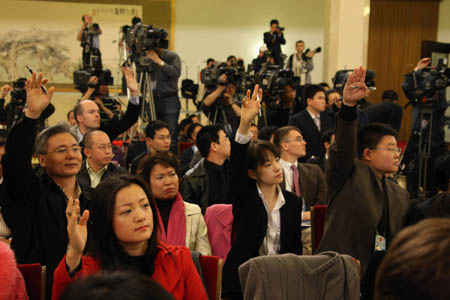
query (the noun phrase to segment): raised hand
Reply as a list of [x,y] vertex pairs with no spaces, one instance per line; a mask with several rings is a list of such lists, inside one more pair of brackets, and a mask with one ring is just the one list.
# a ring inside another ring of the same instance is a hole
[[353,72],[350,74],[343,91],[343,103],[348,106],[355,106],[359,100],[363,99],[368,88],[365,84],[366,69],[361,66],[359,68],[355,68]]
[[429,66],[430,62],[431,62],[431,58],[422,58],[418,63],[414,70],[417,71]]
[[137,96],[138,96],[138,85],[136,77],[136,74],[131,68],[127,67],[121,67],[121,71],[125,77],[128,89],[130,90],[130,95],[134,97]]
[[12,90],[12,87],[9,85],[6,84],[1,87],[0,98],[3,99],[9,92],[10,91]]
[[240,121],[240,125],[238,131],[243,134],[248,134],[252,120],[257,116],[260,110],[262,97],[263,95],[263,90],[256,84],[252,94],[250,96],[250,90],[247,90],[246,95],[243,99],[242,103]]
[[55,88],[53,87],[49,88],[46,95],[41,88],[41,85],[45,86],[49,79],[43,79],[43,75],[41,72],[36,78],[36,74],[34,71],[31,79],[27,78],[26,84],[27,100],[27,107],[25,111],[26,116],[33,119],[37,119],[49,104],[54,92]]
[[69,241],[69,245],[66,258],[66,263],[71,271],[72,271],[77,267],[79,263],[87,241],[87,222],[89,218],[89,211],[85,210],[79,219],[80,209],[79,200],[75,199],[69,198],[66,209],[67,224],[67,229]]

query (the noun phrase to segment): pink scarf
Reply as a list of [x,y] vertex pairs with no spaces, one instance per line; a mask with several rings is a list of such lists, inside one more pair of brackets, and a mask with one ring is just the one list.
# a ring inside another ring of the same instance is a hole
[[172,206],[169,217],[168,224],[168,232],[166,232],[157,204],[156,206],[158,221],[158,238],[163,241],[171,245],[177,245],[186,246],[186,226],[185,205],[180,193],[177,193],[176,198]]

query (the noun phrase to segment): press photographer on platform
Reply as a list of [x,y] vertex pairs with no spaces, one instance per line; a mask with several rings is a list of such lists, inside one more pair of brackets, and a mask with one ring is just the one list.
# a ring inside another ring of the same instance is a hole
[[98,23],[93,23],[93,17],[86,14],[82,16],[82,21],[83,23],[77,35],[77,40],[81,42],[81,47],[83,48],[82,55],[82,68],[85,69],[92,67],[96,69],[102,69],[102,64],[100,48],[99,35],[103,33]]

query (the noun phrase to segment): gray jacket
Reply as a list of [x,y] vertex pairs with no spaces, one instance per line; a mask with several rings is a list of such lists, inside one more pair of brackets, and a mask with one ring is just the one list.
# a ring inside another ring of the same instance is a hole
[[239,275],[243,293],[243,299],[268,300],[288,299],[327,300],[360,300],[360,286],[358,266],[356,262],[348,255],[341,255],[335,252],[324,252],[319,255],[307,256],[301,256],[293,254],[288,254],[268,256],[261,256],[253,258],[242,264],[239,268]]
[[179,56],[174,52],[167,50],[163,50],[159,57],[164,61],[165,65],[161,67],[153,63],[152,64],[151,79],[156,81],[156,91],[154,95],[156,100],[177,95],[178,91],[178,79],[181,73],[181,61]]

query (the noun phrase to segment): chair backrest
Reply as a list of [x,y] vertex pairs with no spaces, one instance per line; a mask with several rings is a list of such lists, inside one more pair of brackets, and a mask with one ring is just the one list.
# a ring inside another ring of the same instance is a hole
[[211,300],[221,300],[221,290],[222,276],[223,260],[216,256],[205,256],[201,255],[200,258],[200,263],[206,287],[208,298]]
[[179,142],[179,152],[178,152],[181,156],[181,153],[189,148],[193,145],[193,143],[187,142]]
[[215,204],[207,208],[204,216],[208,231],[208,236],[211,246],[212,254],[217,256],[225,260],[228,253],[231,247],[232,237],[232,227],[233,223],[232,204]]
[[314,205],[311,210],[311,233],[312,249],[312,253],[314,254],[316,250],[323,235],[324,230],[324,226],[326,215],[327,205]]
[[45,288],[46,280],[46,266],[41,266],[38,262],[33,264],[20,264],[17,266],[22,275],[24,279],[27,292],[30,300],[45,300],[45,296],[46,286]]

